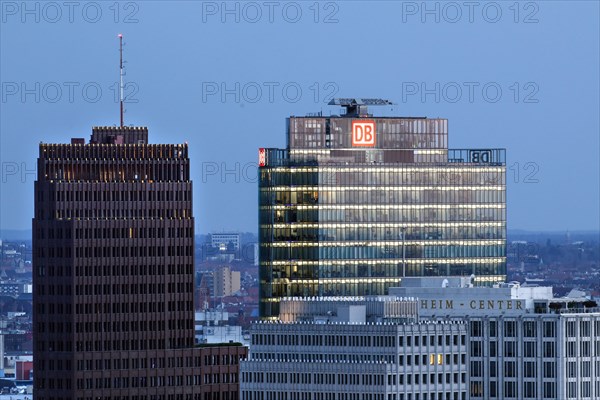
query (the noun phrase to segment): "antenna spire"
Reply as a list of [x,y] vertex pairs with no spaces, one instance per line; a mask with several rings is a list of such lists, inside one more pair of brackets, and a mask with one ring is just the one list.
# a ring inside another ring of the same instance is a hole
[[120,85],[119,89],[120,109],[120,127],[124,127],[124,80],[123,57],[123,35],[118,33],[119,41],[120,65]]

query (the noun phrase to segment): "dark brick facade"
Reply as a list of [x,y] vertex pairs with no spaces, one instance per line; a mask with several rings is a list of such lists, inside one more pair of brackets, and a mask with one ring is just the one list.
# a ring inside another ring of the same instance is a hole
[[35,215],[33,220],[34,348],[34,393],[36,400],[82,399],[163,400],[234,400],[238,398],[238,359],[246,355],[246,348],[239,346],[194,348],[194,220],[192,212],[192,186],[187,145],[149,145],[147,128],[95,127],[89,144],[78,138],[69,144],[40,144],[37,180],[35,184]]

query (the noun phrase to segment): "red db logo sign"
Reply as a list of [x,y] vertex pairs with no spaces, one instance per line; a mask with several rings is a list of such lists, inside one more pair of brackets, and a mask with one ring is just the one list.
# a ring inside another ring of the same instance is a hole
[[259,167],[264,167],[266,164],[266,152],[265,148],[259,148]]
[[352,146],[357,147],[375,147],[375,122],[371,120],[357,120],[352,122]]

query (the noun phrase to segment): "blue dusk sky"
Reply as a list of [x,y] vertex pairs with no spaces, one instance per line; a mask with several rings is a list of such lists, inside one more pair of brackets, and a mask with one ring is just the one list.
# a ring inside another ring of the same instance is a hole
[[378,97],[392,100],[396,105],[371,110],[377,115],[447,117],[450,148],[507,148],[508,229],[567,231],[599,229],[600,152],[599,95],[599,1],[478,2],[334,1],[247,2],[177,1],[71,2],[1,1],[0,78],[2,85],[0,124],[2,174],[0,184],[0,229],[30,229],[38,142],[68,142],[72,136],[89,138],[92,126],[117,124],[118,33],[125,35],[126,85],[126,124],[149,126],[151,143],[189,143],[194,185],[194,210],[198,234],[218,230],[257,231],[257,148],[262,147],[285,147],[285,117],[316,112],[339,113],[341,109],[325,105],[331,97]]

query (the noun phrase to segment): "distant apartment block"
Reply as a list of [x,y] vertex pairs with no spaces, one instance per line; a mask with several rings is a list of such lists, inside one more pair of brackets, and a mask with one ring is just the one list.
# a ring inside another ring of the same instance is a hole
[[211,233],[208,242],[204,244],[202,252],[202,260],[223,262],[227,263],[239,258],[242,256],[241,235],[240,233]]
[[221,309],[210,310],[196,312],[195,320],[196,340],[197,343],[209,343],[213,344],[234,342],[249,345],[243,334],[241,326],[229,325],[229,313]]
[[236,292],[240,290],[240,271],[232,271],[230,267],[226,266],[223,266],[216,269],[214,273],[214,296],[218,297],[229,296]]
[[32,293],[32,285],[28,283],[4,282],[0,284],[0,295],[6,296],[10,296],[15,297],[25,293]]
[[222,251],[239,251],[241,246],[240,244],[241,240],[241,235],[238,233],[211,233],[211,245],[216,248]]

